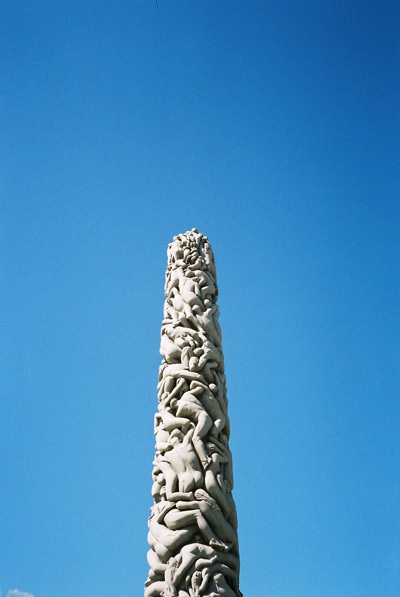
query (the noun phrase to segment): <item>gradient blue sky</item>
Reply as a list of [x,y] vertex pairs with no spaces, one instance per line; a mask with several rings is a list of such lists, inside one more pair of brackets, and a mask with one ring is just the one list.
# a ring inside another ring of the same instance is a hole
[[196,227],[209,236],[216,256],[229,397],[242,563],[242,591],[246,597],[398,597],[400,584],[399,461],[399,201],[400,9],[397,1],[293,1],[157,0],[101,1],[2,0],[0,7],[1,131],[0,234],[1,264],[1,401],[0,584],[3,595],[13,588],[41,597],[141,597],[147,572],[146,537],[154,440],[153,431],[167,244],[175,234]]

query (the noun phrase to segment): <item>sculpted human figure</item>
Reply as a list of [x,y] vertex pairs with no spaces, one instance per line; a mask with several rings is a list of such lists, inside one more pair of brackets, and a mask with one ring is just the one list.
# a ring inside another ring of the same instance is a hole
[[178,235],[173,238],[173,242],[168,245],[167,253],[169,258],[171,262],[175,262],[180,261],[183,257],[183,249],[181,240]]
[[191,578],[191,586],[189,589],[189,597],[201,597],[204,593],[204,591],[209,581],[209,575],[203,570],[202,572],[198,571],[194,572]]
[[204,468],[206,468],[209,462],[203,439],[213,426],[213,421],[197,397],[203,392],[203,388],[199,386],[183,393],[179,400],[175,399],[171,400],[170,404],[172,408],[176,408],[176,415],[179,417],[186,417],[195,424],[195,427],[192,440],[197,453]]
[[168,266],[166,276],[166,280],[164,288],[165,294],[167,298],[169,297],[173,288],[178,288],[181,275],[184,275],[184,271],[182,267],[174,267]]
[[229,574],[233,575],[237,574],[239,563],[238,558],[233,555],[234,554],[217,551],[211,546],[200,543],[194,543],[183,546],[178,554],[169,560],[167,566],[168,570],[168,577],[171,584],[178,587],[186,574],[190,571],[190,577],[196,571],[200,571],[205,568],[210,569],[215,563],[219,562],[230,568]]
[[194,314],[199,311],[199,307],[196,305],[192,308],[189,304],[185,302],[178,292],[176,288],[173,288],[170,297],[164,302],[164,321],[171,321],[173,326],[191,327],[196,330],[198,329],[197,320]]
[[[185,417],[179,417],[173,414],[172,407],[168,406],[163,407],[157,415],[161,419],[163,428],[170,432],[176,429],[181,429],[184,434],[190,428],[190,420]],[[166,392],[163,396],[165,401],[168,400],[168,395]]]
[[[173,332],[174,324],[168,326],[164,326],[162,330],[160,352],[168,364],[182,364],[182,368],[191,371],[199,371],[206,366],[208,371],[222,365],[223,358],[222,355],[216,345],[220,345],[220,337],[214,329],[213,336],[212,336],[210,327],[210,336],[215,341],[215,345],[204,337],[203,332],[194,336],[194,334],[190,335],[185,332],[179,335]],[[212,382],[212,374],[208,372],[207,379]]]
[[162,581],[155,581],[153,582],[145,588],[144,597],[164,597],[165,582],[164,580]]
[[213,530],[218,529],[218,534],[221,538],[221,540],[231,547],[234,553],[238,553],[238,544],[237,535],[231,524],[227,522],[221,510],[214,499],[205,491],[201,489],[195,490],[195,501],[180,501],[175,504],[177,509],[185,512],[200,511]]
[[[241,592],[237,593],[226,581],[225,578],[230,578],[232,582],[235,582],[236,573],[226,566],[220,563],[217,563],[209,569],[203,569],[201,573],[197,572],[196,583],[193,583],[193,576],[192,579],[192,587],[199,587],[199,592],[194,591],[191,593],[189,588],[189,595],[207,597],[218,597],[221,595],[228,597],[236,597]],[[210,579],[213,579],[210,585],[211,592],[204,592],[208,585],[209,585]]]
[[208,339],[204,339],[201,349],[202,353],[199,360],[199,370],[209,361],[214,361],[218,366],[223,367],[223,356],[220,350]]
[[196,314],[199,329],[203,329],[206,333],[211,342],[217,347],[221,345],[221,330],[218,321],[219,313],[219,309],[217,305],[212,303],[208,298],[204,300],[205,311]]
[[165,475],[161,472],[156,460],[152,463],[154,464],[152,475],[153,480],[152,491],[151,491],[155,504],[161,500],[161,494],[165,485]]
[[162,418],[159,413],[156,413],[154,420],[154,433],[156,441],[155,448],[156,446],[156,457],[159,453],[163,453],[168,448],[169,444],[168,445],[169,439],[169,434],[163,426],[162,422]]
[[218,449],[221,454],[226,456],[227,461],[224,466],[223,472],[225,480],[228,484],[231,492],[233,488],[234,479],[233,481],[232,462],[228,445],[228,440],[226,434],[222,431],[218,439],[212,438],[212,442]]
[[147,552],[147,559],[150,569],[149,576],[145,584],[148,586],[152,584],[153,582],[158,581],[164,580],[164,575],[167,568],[167,564],[162,562],[161,561],[155,551],[151,549]]
[[[224,413],[226,418],[225,423],[225,427],[224,432],[228,438],[230,434],[230,425],[229,418],[227,410],[228,408],[228,404],[226,396],[224,380],[218,371],[214,369],[214,385],[216,389],[212,390],[217,399],[221,409]],[[210,389],[212,385],[210,382]]]
[[195,315],[196,312],[200,312],[200,307],[196,304],[191,305],[185,301],[176,288],[172,288],[170,297],[167,300],[168,305],[172,306],[176,313],[176,317],[179,323],[180,324],[186,327],[191,327],[191,324],[196,330],[196,325],[197,321]]
[[222,474],[222,467],[228,463],[229,459],[221,453],[214,443],[208,442],[206,445],[206,449],[211,461],[205,473],[205,486],[210,496],[214,498],[221,509],[225,517],[234,529],[237,529],[237,521],[236,508],[230,491],[229,484]]
[[192,525],[187,528],[171,529],[166,526],[163,522],[166,514],[175,504],[167,501],[160,501],[152,506],[151,511],[151,515],[148,522],[149,530],[147,538],[149,544],[153,549],[161,561],[165,563],[172,557],[177,550],[185,544],[191,542],[197,531],[196,526]]
[[162,327],[162,334],[165,329],[165,333],[177,344],[182,348],[184,344],[183,345],[182,339],[187,343],[192,343],[192,348],[198,347],[202,341],[201,337],[199,332],[193,328],[180,326],[181,325],[175,326],[173,325],[170,319],[166,320],[163,320]]
[[211,274],[215,279],[216,277],[216,272],[214,262],[214,257],[213,252],[211,246],[207,241],[206,243],[204,243],[203,249],[205,261]]
[[193,428],[185,435],[177,429],[171,433],[169,443],[172,449],[157,460],[157,467],[163,473],[165,480],[166,496],[167,500],[183,499],[181,494],[190,494],[203,485],[203,475],[197,454],[193,447],[192,440],[194,430]]
[[158,393],[160,397],[165,392],[171,393],[177,381],[180,378],[191,381],[195,380],[198,381],[205,382],[204,377],[199,373],[185,369],[181,363],[168,365],[167,363],[164,363],[160,366],[159,375]]
[[217,288],[215,283],[213,279],[208,272],[203,269],[197,269],[192,272],[194,276],[197,280],[204,306],[207,308],[204,302],[207,296],[213,297],[217,295]]
[[[188,370],[191,371],[195,370],[199,360],[199,357],[203,352],[200,346],[202,342],[200,335],[192,329],[192,334],[184,332],[178,335],[175,330],[187,329],[180,326],[174,327],[173,323],[163,326],[161,340],[160,352],[164,357],[167,364],[179,364],[182,371]],[[179,354],[179,360],[176,358]]]
[[[171,552],[176,548],[175,546],[181,542],[182,536],[175,533],[189,533],[190,528],[193,537],[193,531],[199,530],[211,547],[225,551],[229,550],[230,544],[224,543],[210,526],[203,512],[207,510],[206,508],[193,508],[187,509],[182,506],[184,504],[193,504],[198,502],[175,502],[163,501],[154,505],[154,516],[150,520],[150,532],[159,543]],[[160,558],[165,557],[165,550],[163,553],[160,548],[156,551]]]
[[160,351],[161,355],[165,358],[166,362],[170,364],[180,362],[184,368],[189,368],[189,361],[190,357],[195,355],[196,349],[199,350],[198,346],[201,342],[199,334],[193,330],[187,333],[187,328],[183,328],[182,326],[174,326],[173,323],[162,327]]
[[170,338],[165,332],[161,336],[160,350],[160,354],[165,358],[166,362],[170,364],[180,362],[181,358],[182,348],[176,343],[172,340]]
[[197,306],[201,311],[204,310],[204,305],[201,299],[200,289],[199,284],[194,275],[192,271],[188,271],[185,275],[181,270],[178,275],[179,277],[179,286],[178,290],[184,301],[192,307]]
[[216,572],[213,577],[211,588],[211,592],[204,593],[204,597],[238,597],[242,597],[242,593],[238,589],[234,590],[229,586],[225,579],[224,575],[220,572]]
[[213,424],[210,431],[210,435],[213,437],[217,437],[224,428],[226,422],[226,418],[216,397],[217,392],[217,388],[215,384],[211,384],[207,385],[201,382],[195,380],[191,382],[190,386],[191,392],[197,388],[201,388],[204,390],[199,395],[199,399],[212,420]]
[[187,390],[188,386],[185,378],[181,377],[175,378],[172,376],[166,376],[165,382],[160,388],[160,390],[162,386],[163,391],[159,397],[159,404],[158,408],[160,412],[168,408],[171,408],[171,400],[174,398],[179,397]]
[[201,348],[195,350],[194,353],[198,358],[198,362],[196,366],[191,369],[195,371],[201,372],[203,376],[208,383],[212,383],[214,381],[213,370],[217,369],[218,367],[223,368],[223,357],[219,349],[214,344],[205,338]]

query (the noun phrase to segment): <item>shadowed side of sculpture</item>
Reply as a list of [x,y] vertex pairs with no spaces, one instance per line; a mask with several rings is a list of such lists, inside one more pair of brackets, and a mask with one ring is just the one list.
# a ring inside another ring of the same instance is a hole
[[165,284],[164,318],[162,323],[160,352],[163,358],[159,371],[158,406],[154,424],[156,450],[152,475],[153,479],[152,494],[154,500],[148,524],[148,540],[150,547],[147,556],[150,569],[145,585],[145,597],[240,597],[239,582],[239,557],[236,510],[232,494],[233,485],[232,459],[228,443],[230,430],[227,408],[226,387],[217,301],[218,292],[213,252],[207,238],[194,229],[174,238],[168,249],[168,262]]

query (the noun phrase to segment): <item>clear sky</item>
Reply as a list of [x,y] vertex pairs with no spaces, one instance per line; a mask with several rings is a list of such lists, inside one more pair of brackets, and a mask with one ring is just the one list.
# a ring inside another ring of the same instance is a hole
[[245,597],[398,597],[400,589],[399,446],[399,200],[400,10],[398,2],[381,0],[284,1],[156,0],[2,0],[0,7],[1,126],[0,160],[1,335],[0,566],[1,595],[45,597],[141,597],[147,572],[146,539],[154,448],[153,431],[167,245],[174,235],[195,227],[209,236],[216,256],[227,376],[242,564],[242,590]]

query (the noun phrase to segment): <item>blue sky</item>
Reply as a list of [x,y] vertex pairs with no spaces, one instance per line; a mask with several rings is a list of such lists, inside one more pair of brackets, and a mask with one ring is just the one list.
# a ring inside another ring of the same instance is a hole
[[0,7],[1,129],[0,160],[1,337],[0,574],[1,595],[30,593],[37,597],[81,597],[141,596],[147,572],[146,537],[154,446],[153,431],[167,245],[174,235],[195,227],[209,236],[216,256],[228,390],[242,566],[242,592],[247,597],[396,597],[400,587],[399,462],[399,191],[399,7],[391,1],[226,1],[130,0],[67,2],[4,0]]

